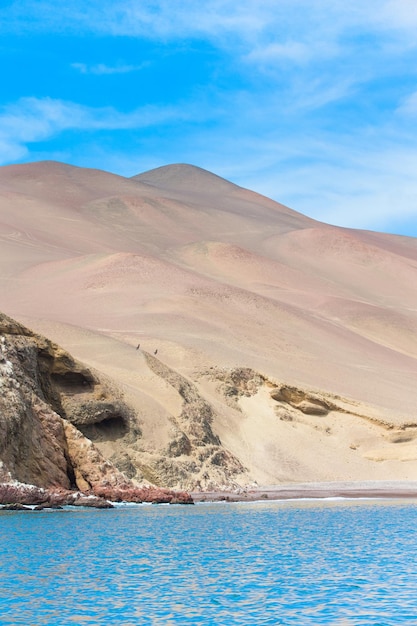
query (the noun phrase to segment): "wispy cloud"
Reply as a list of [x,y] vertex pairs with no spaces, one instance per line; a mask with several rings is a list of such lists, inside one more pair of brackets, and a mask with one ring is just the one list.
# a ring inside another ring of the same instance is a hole
[[139,71],[149,64],[145,62],[138,65],[134,65],[124,64],[111,66],[102,63],[93,65],[88,64],[84,63],[72,63],[71,66],[74,69],[78,71],[82,74],[102,75],[125,74],[133,72]]
[[297,62],[304,62],[310,58],[311,54],[310,48],[304,43],[293,41],[285,41],[283,42],[278,42],[270,43],[258,48],[254,48],[246,57],[247,60],[256,62],[269,63],[285,59]]
[[329,34],[343,31],[347,28],[382,29],[395,27],[410,31],[417,22],[417,12],[414,0],[370,0],[366,3],[356,0],[351,0],[348,5],[343,0],[324,0],[320,2],[300,0],[295,4],[293,0],[265,0],[261,3],[257,0],[206,0],[203,5],[192,0],[176,0],[175,5],[169,0],[121,0],[115,4],[112,0],[74,0],[56,10],[56,4],[51,0],[14,0],[0,11],[0,19],[4,31],[30,29],[103,33],[101,34],[172,38],[203,37],[217,40],[231,34],[243,41],[255,42],[264,34],[272,33],[287,34],[287,38],[297,40],[301,37],[318,37],[318,30],[329,39]]
[[361,24],[377,28],[393,26],[410,29],[417,23],[417,10],[414,0],[370,0],[366,3],[356,0],[347,3],[342,0],[323,0],[319,2],[299,0],[295,6],[293,0],[265,0],[261,3],[257,0],[241,0],[238,4],[233,0],[206,0],[203,6],[193,0],[176,0],[174,7],[171,0],[121,0],[115,4],[112,0],[74,0],[56,10],[56,4],[51,0],[13,0],[0,13],[0,17],[9,15],[8,28],[24,27],[29,21],[36,22],[45,30],[56,28],[59,23],[69,29],[81,27],[111,33],[126,30],[128,35],[146,29],[148,37],[160,33],[182,35],[198,32],[213,36],[220,31],[239,31],[245,38],[263,30],[280,26],[285,30],[297,28],[310,31],[310,24],[306,17],[314,20],[314,25],[321,23],[323,28],[339,28],[341,24],[357,27]]
[[[358,81],[377,72],[381,74],[389,70],[389,65],[383,63],[384,51],[391,55],[402,54],[417,44],[416,26],[417,13],[415,0],[352,0],[348,4],[342,0],[324,0],[318,3],[307,0],[265,0],[261,3],[257,0],[206,0],[203,4],[190,0],[159,0],[121,0],[116,3],[110,0],[74,0],[57,10],[52,0],[14,0],[10,6],[0,11],[0,26],[3,32],[21,32],[68,33],[74,36],[85,35],[138,38],[166,43],[181,42],[207,41],[225,52],[232,64],[250,63],[253,71],[261,70],[281,71],[282,65],[290,62],[303,65],[318,63],[325,64],[319,70],[327,71],[326,63],[336,62],[338,72],[354,74]],[[127,73],[141,69],[141,65],[128,63],[114,64],[105,63],[93,64],[81,62],[72,66],[82,73],[100,74]],[[366,42],[378,36],[378,46],[367,46]],[[358,64],[357,53],[362,56]]]
[[413,0],[386,0],[379,4],[379,10],[374,12],[373,19],[378,25],[384,28],[394,29],[398,29],[402,31],[407,31],[414,42],[417,43],[417,36],[415,31],[417,24],[417,3]]
[[44,31],[59,30],[63,31],[92,32],[110,35],[144,36],[149,38],[198,36],[215,37],[220,33],[235,31],[249,33],[262,28],[270,15],[271,0],[265,0],[266,11],[259,11],[259,4],[253,0],[241,0],[240,4],[227,0],[207,0],[202,7],[193,0],[177,0],[174,7],[171,0],[143,0],[139,3],[135,0],[121,0],[115,3],[110,0],[74,0],[69,4],[60,6],[60,10],[56,12],[56,5],[50,0],[38,0],[35,4],[30,0],[16,0],[0,11],[0,19],[4,30],[18,30],[35,29]]
[[[383,137],[379,139],[354,134],[351,138],[329,135],[319,142],[313,137],[297,137],[276,147],[262,145],[259,149],[265,160],[258,171],[251,170],[251,163],[247,164],[246,172],[234,176],[235,182],[254,188],[260,192],[323,222],[350,227],[401,232],[402,225],[416,216],[417,181],[415,177],[416,146],[406,146],[400,142]],[[417,227],[413,234],[417,237]]]
[[157,108],[153,106],[143,107],[128,113],[120,112],[111,107],[93,108],[74,103],[48,98],[23,98],[15,103],[3,107],[0,111],[0,162],[5,163],[21,158],[28,152],[28,145],[34,142],[46,141],[65,131],[72,130],[90,132],[105,130],[125,130],[147,128],[152,126],[161,125],[174,120],[178,121],[186,118],[188,112],[172,107]]
[[417,116],[417,91],[414,91],[402,99],[402,100],[396,110],[397,114],[408,116]]

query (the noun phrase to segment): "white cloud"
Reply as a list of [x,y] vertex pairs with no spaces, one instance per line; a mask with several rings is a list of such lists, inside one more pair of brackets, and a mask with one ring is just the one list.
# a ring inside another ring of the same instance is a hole
[[417,26],[417,3],[413,0],[386,0],[385,2],[381,3],[380,10],[375,13],[374,17],[375,21],[385,28],[387,27],[391,29],[395,28],[404,31],[408,31],[413,39],[417,42],[417,35],[415,30]]
[[403,99],[398,107],[396,111],[399,114],[409,116],[415,116],[417,113],[417,90]]
[[103,75],[124,74],[133,72],[138,71],[144,68],[148,64],[144,62],[144,63],[137,65],[119,65],[111,66],[104,64],[99,64],[91,65],[84,63],[72,63],[71,67],[76,70],[83,74]]
[[259,61],[263,63],[269,63],[277,60],[286,59],[297,62],[303,62],[309,58],[312,53],[306,44],[294,41],[287,41],[283,43],[270,43],[262,47],[255,48],[246,56],[247,60],[254,61]]
[[[3,31],[35,31],[122,37],[136,37],[165,43],[205,40],[227,53],[229,61],[241,72],[242,61],[250,63],[253,69],[279,71],[280,65],[290,62],[300,65],[334,61],[340,63],[336,71],[348,72],[357,79],[377,73],[382,74],[391,63],[385,64],[384,54],[401,54],[417,41],[417,7],[417,0],[352,0],[348,3],[344,0],[297,0],[239,0],[205,0],[204,4],[191,0],[121,0],[75,0],[59,7],[59,12],[52,0],[16,0],[6,9],[0,10],[0,25]],[[73,64],[74,69],[86,74],[128,73],[142,68],[131,63],[91,65],[83,62]],[[364,41],[378,35],[378,48],[364,45]],[[357,62],[356,54],[361,54],[361,61]],[[356,45],[353,41],[356,37],[361,41]]]
[[[28,30],[85,32],[118,35],[156,37],[187,37],[193,35],[214,37],[217,33],[235,31],[246,33],[262,28],[268,20],[271,11],[259,11],[259,5],[252,0],[241,0],[240,4],[227,0],[208,0],[202,5],[192,0],[176,0],[175,5],[169,0],[121,0],[116,3],[111,0],[74,0],[70,3],[60,6],[58,12],[52,0],[39,0],[35,3],[30,0],[15,0],[7,7],[0,11],[0,19],[5,30]],[[270,0],[265,0],[265,7],[271,4]]]
[[417,12],[415,0],[355,0],[323,0],[316,2],[309,0],[262,0],[239,0],[205,0],[204,4],[192,0],[144,0],[118,0],[74,0],[56,9],[56,3],[51,0],[15,0],[0,11],[3,31],[28,29],[28,30],[85,32],[115,35],[139,36],[151,38],[176,38],[201,37],[232,42],[229,36],[253,43],[266,33],[279,33],[295,41],[307,35],[318,39],[325,33],[327,40],[332,32],[337,33],[352,27],[368,30],[393,27],[408,30],[417,22]]
[[0,109],[0,162],[7,163],[24,157],[28,152],[27,145],[33,142],[47,141],[65,130],[89,131],[138,129],[163,124],[169,121],[185,119],[187,115],[186,110],[173,107],[158,108],[150,106],[141,108],[128,113],[122,113],[111,107],[99,108],[86,107],[76,103],[46,98],[23,98],[16,102]]
[[[250,186],[298,211],[324,222],[346,227],[395,232],[400,232],[403,223],[417,218],[417,181],[415,177],[416,150],[411,147],[407,148],[383,139],[368,145],[365,137],[354,136],[343,141],[336,137],[328,137],[328,143],[320,145],[315,141],[307,138],[299,153],[303,159],[285,159],[285,154],[281,161],[277,160],[272,168],[251,176]],[[315,157],[305,159],[309,153]]]

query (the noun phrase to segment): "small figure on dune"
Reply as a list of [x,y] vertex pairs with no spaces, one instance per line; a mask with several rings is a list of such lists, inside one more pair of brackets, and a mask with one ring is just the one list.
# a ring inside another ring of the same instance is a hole
[[157,348],[154,352],[154,355],[156,355],[158,351]]
[[140,348],[140,344],[138,344],[136,348],[136,350],[139,350]]

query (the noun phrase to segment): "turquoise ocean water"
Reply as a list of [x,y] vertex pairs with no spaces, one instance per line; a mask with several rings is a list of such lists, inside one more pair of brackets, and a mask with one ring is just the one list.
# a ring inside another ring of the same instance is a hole
[[0,512],[0,624],[57,625],[217,624],[222,625],[244,624],[257,625],[270,624],[310,626],[329,624],[341,626],[417,624],[417,503],[388,501],[328,502],[280,502],[199,504],[193,507],[149,505],[102,510],[79,509],[48,512]]

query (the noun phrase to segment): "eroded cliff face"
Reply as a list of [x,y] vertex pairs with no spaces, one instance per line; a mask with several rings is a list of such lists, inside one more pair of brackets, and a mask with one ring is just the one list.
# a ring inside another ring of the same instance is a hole
[[247,467],[252,479],[263,485],[296,482],[387,480],[415,480],[417,468],[417,424],[415,420],[401,419],[401,415],[382,413],[379,408],[321,390],[314,390],[274,380],[249,368],[211,368],[196,373],[202,387],[213,397],[222,398],[227,407],[224,417],[213,424],[225,444]]
[[21,482],[43,487],[77,488],[83,490],[97,488],[101,483],[117,485],[126,483],[126,479],[82,434],[76,425],[94,422],[98,424],[110,423],[123,431],[133,429],[128,408],[112,389],[101,383],[95,375],[58,346],[38,335],[4,315],[0,313],[0,457],[3,480],[9,476]]
[[150,354],[145,354],[148,367],[178,393],[181,403],[179,414],[170,416],[171,425],[169,441],[165,447],[150,450],[143,446],[141,470],[144,476],[149,472],[149,479],[157,484],[163,484],[173,488],[181,487],[190,490],[232,489],[248,482],[249,477],[244,466],[237,457],[228,450],[212,428],[217,415],[216,409],[200,392],[196,384],[174,371]]

